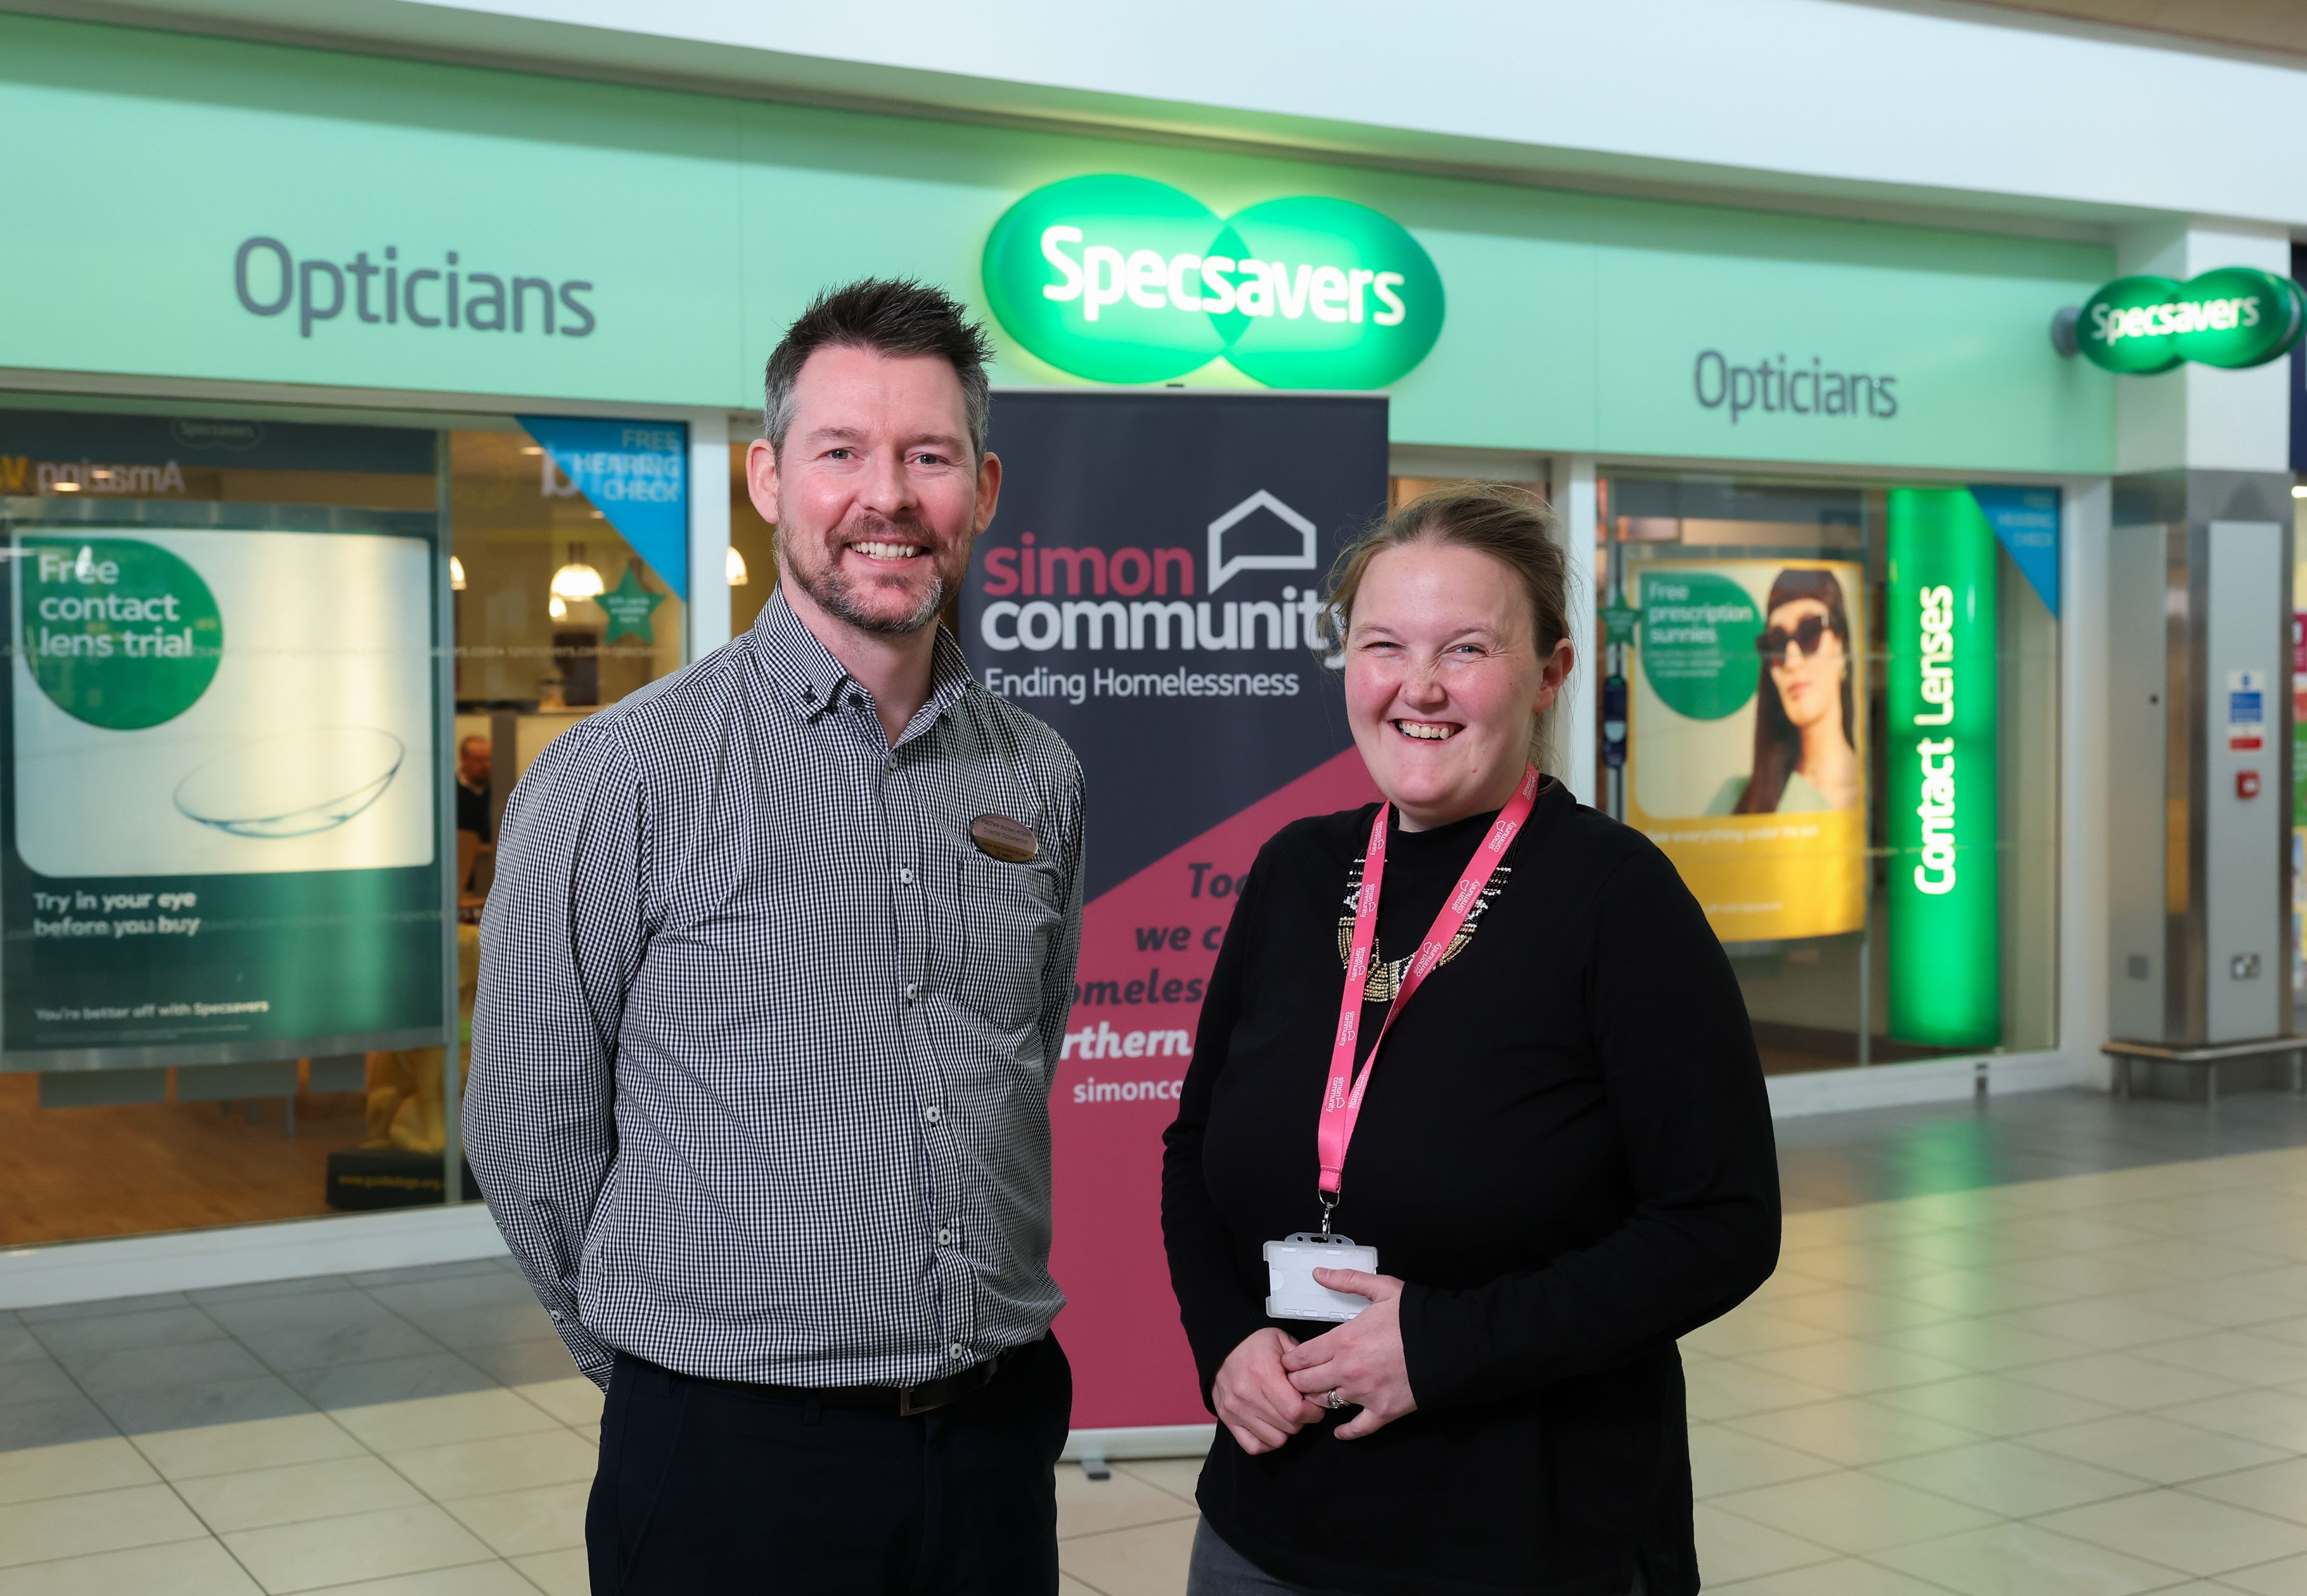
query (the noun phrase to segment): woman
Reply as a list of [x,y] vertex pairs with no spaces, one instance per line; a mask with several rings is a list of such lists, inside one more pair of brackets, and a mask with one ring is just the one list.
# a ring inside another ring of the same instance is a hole
[[1832,571],[1814,568],[1782,571],[1769,593],[1767,628],[1756,640],[1762,658],[1757,692],[1752,774],[1728,780],[1706,811],[1709,815],[1810,811],[1853,808],[1859,802],[1861,780],[1856,748],[1850,632],[1840,583]]
[[[1335,1592],[1364,1596],[1685,1595],[1698,1589],[1678,1337],[1742,1300],[1774,1267],[1779,1217],[1773,1143],[1759,1066],[1736,979],[1702,914],[1662,854],[1532,769],[1541,721],[1572,665],[1565,562],[1541,511],[1509,491],[1458,487],[1411,502],[1342,556],[1331,586],[1345,630],[1346,707],[1357,746],[1386,806],[1295,822],[1260,851],[1219,954],[1164,1161],[1163,1219],[1172,1278],[1218,1435],[1202,1477],[1189,1596]],[[1327,1212],[1336,1230],[1376,1250],[1378,1273],[1316,1272],[1364,1310],[1338,1326],[1270,1320],[1263,1244],[1317,1228]],[[1438,939],[1449,956],[1425,974],[1405,956]],[[1355,990],[1344,966],[1366,945],[1368,977]],[[1485,845],[1523,817],[1501,854]]]

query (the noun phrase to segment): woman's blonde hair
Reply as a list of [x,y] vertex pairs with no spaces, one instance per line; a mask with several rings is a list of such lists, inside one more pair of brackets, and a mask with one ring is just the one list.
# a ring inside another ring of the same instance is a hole
[[[1341,552],[1328,576],[1327,600],[1341,648],[1351,627],[1354,600],[1374,557],[1389,549],[1426,543],[1462,545],[1497,559],[1518,577],[1529,604],[1538,658],[1544,661],[1570,632],[1571,581],[1567,555],[1558,537],[1557,519],[1540,499],[1525,488],[1507,484],[1462,483],[1436,488],[1406,502]],[[1543,769],[1550,764],[1552,708],[1532,718],[1531,757]]]

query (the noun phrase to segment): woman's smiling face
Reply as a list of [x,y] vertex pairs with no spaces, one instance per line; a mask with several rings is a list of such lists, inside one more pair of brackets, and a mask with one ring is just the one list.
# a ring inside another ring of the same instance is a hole
[[[1770,611],[1768,627],[1788,638],[1787,644],[1769,658],[1771,674],[1788,721],[1798,729],[1807,729],[1831,713],[1840,713],[1841,682],[1847,660],[1845,645],[1830,625],[1831,611],[1820,600],[1800,597]],[[1817,622],[1816,646],[1805,656],[1797,635],[1807,621]]]
[[1351,730],[1375,783],[1412,828],[1428,828],[1503,805],[1530,759],[1534,715],[1551,702],[1570,664],[1566,639],[1546,659],[1537,653],[1531,605],[1520,577],[1500,560],[1460,545],[1422,541],[1389,548],[1371,558],[1354,597],[1346,651],[1345,686]]

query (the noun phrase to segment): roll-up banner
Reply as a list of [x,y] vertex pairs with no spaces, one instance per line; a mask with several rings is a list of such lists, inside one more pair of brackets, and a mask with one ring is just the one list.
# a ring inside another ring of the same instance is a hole
[[1668,854],[1724,942],[1808,938],[1861,931],[1865,920],[1866,650],[1864,568],[1854,562],[1792,559],[1642,562],[1629,581],[1641,610],[1630,708],[1627,817]]
[[1889,1031],[1898,1040],[1949,1048],[1994,1047],[2002,1041],[1998,822],[1998,696],[1999,576],[1997,528],[1972,488],[1892,489],[1886,505],[1886,622],[1888,632],[1885,733]]
[[80,1070],[250,1061],[441,1043],[444,1022],[433,516],[221,504],[110,507],[21,501],[23,519],[0,511],[13,662],[0,708],[0,876],[6,1068]]
[[1102,1429],[1208,1422],[1169,1283],[1158,1224],[1161,1135],[1174,1115],[1203,996],[1238,888],[1261,845],[1288,819],[1359,805],[1375,795],[1351,744],[1319,620],[1321,583],[1341,545],[1385,508],[1388,409],[1382,397],[1096,391],[998,394],[991,442],[1006,465],[999,517],[975,553],[961,600],[961,640],[981,681],[1053,725],[1082,759],[1089,796],[1083,946],[1073,1009],[1051,1094],[1056,1225],[1052,1267],[1069,1300],[1058,1326],[1076,1360],[1075,1426]]

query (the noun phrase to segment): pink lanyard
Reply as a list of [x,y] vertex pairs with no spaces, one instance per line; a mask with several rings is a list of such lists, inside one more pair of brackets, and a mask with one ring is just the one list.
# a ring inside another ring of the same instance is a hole
[[1327,1235],[1342,1187],[1342,1167],[1371,1076],[1391,1024],[1425,979],[1437,966],[1533,808],[1541,776],[1532,765],[1466,866],[1402,981],[1359,1078],[1353,1074],[1358,1033],[1376,937],[1390,807],[1382,803],[1375,818],[1367,849],[1333,1055],[1317,1129],[1323,1235]]

